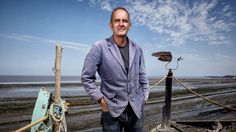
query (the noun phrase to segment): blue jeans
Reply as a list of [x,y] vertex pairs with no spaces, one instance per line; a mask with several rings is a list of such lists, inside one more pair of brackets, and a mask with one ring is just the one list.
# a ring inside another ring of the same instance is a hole
[[101,115],[101,123],[103,130],[103,132],[121,132],[123,128],[125,132],[143,132],[143,114],[142,112],[142,117],[141,115],[140,119],[137,117],[130,106],[129,105],[126,109],[119,117],[115,118],[111,116],[109,112],[105,112],[103,111]]

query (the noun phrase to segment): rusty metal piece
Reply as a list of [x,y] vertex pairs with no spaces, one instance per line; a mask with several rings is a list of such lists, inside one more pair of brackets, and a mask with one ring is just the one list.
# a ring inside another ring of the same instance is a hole
[[172,58],[172,56],[171,52],[167,51],[163,51],[159,52],[156,52],[152,53],[152,56],[158,57],[159,60],[167,62],[171,62]]

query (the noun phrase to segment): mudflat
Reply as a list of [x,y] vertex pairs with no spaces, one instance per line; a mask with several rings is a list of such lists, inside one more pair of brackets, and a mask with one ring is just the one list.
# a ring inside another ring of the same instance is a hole
[[[14,131],[30,123],[32,114],[39,89],[46,86],[42,84],[18,87],[18,85],[10,86],[8,85],[0,86],[0,131]],[[206,101],[192,94],[176,82],[173,80],[172,102],[171,117],[171,121],[192,120],[235,120],[236,116],[236,112],[226,108],[217,106]],[[66,117],[68,131],[102,131],[101,128],[100,121],[101,109],[99,105],[91,100],[83,90],[77,87],[81,87],[82,86],[75,84],[68,84],[63,87],[61,92],[62,98],[66,100],[66,102],[70,103],[69,107],[69,111]],[[229,78],[179,78],[184,85],[192,89],[198,93],[221,104],[223,104],[236,109],[236,80]],[[165,93],[164,88],[164,81],[161,84],[151,89],[150,97],[147,104],[145,104],[144,113],[144,131],[150,131],[160,123],[162,119],[162,108],[164,104]],[[150,87],[161,79],[150,79]],[[227,127],[232,130],[236,129],[233,124]],[[53,87],[48,89],[53,92]]]

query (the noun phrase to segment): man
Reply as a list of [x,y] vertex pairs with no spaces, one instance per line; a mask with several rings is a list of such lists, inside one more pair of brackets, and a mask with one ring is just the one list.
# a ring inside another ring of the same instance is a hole
[[[144,59],[142,49],[134,42],[127,37],[127,34],[130,29],[131,24],[130,20],[130,16],[128,12],[125,8],[119,7],[114,9],[111,15],[110,28],[114,34],[111,37],[104,40],[98,41],[94,44],[85,59],[84,65],[81,78],[84,87],[93,100],[97,101],[100,105],[102,109],[101,119],[101,123],[104,132],[113,132],[122,131],[123,127],[126,132],[138,132],[143,131],[143,104],[147,101],[149,93],[149,83],[145,72]],[[96,77],[95,76],[97,71],[101,79],[101,84],[100,89],[96,87],[96,82],[95,84]]]

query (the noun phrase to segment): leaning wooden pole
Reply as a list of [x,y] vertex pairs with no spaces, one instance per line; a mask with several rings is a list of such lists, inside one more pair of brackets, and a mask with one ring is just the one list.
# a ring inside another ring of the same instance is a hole
[[62,100],[60,95],[61,81],[61,63],[62,49],[61,45],[57,45],[56,47],[56,51],[55,66],[55,102],[56,104],[61,102]]
[[48,120],[48,115],[44,117],[34,122],[33,122],[26,126],[15,131],[16,132],[23,132],[35,125],[41,122]]

